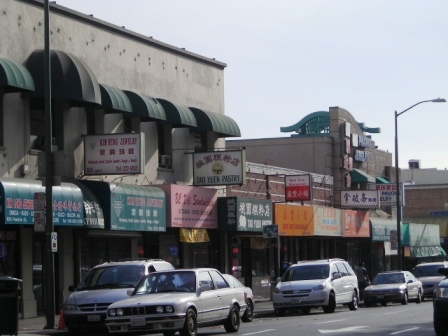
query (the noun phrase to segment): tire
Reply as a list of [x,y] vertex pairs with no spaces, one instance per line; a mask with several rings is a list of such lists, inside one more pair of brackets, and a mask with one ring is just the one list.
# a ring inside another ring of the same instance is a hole
[[301,310],[304,315],[306,315],[310,314],[311,308],[302,308]]
[[336,306],[336,302],[334,293],[330,293],[329,298],[329,300],[328,305],[323,307],[324,314],[325,313],[333,313],[335,310]]
[[246,311],[241,319],[242,321],[247,323],[252,321],[253,320],[254,312],[254,306],[252,301],[248,299],[246,303],[247,305]]
[[437,336],[446,336],[448,331],[447,327],[446,329],[446,324],[444,320],[438,319],[434,316],[433,321],[434,330]]
[[407,305],[408,303],[408,296],[407,292],[405,292],[403,297],[401,301],[402,306],[403,305]]
[[422,302],[422,295],[420,291],[419,291],[417,296],[416,303],[418,304]]
[[381,306],[385,307],[387,304],[387,302],[381,302]]
[[359,306],[358,297],[356,291],[353,291],[352,297],[352,301],[348,304],[349,309],[352,311],[353,311],[357,310]]
[[240,325],[240,312],[238,308],[234,304],[230,309],[229,314],[225,322],[224,321],[224,325],[225,331],[229,333],[238,332]]
[[183,327],[180,331],[180,335],[183,336],[196,336],[197,334],[197,316],[194,310],[190,308],[189,308],[186,313],[184,325]]
[[284,316],[285,314],[285,309],[281,308],[278,308],[274,309],[274,311],[275,315],[280,316]]
[[371,307],[372,306],[372,302],[366,301],[364,301],[364,306],[367,307]]
[[81,330],[77,328],[72,328],[68,329],[68,332],[70,336],[80,336],[81,334]]

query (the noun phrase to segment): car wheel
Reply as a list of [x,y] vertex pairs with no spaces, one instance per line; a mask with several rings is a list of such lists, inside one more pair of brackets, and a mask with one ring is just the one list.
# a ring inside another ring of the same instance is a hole
[[190,309],[187,310],[184,325],[182,329],[180,331],[180,335],[183,336],[196,336],[197,334],[197,318],[196,314],[194,310],[190,308]]
[[274,308],[274,313],[278,316],[284,316],[285,314],[285,309],[280,308],[276,308],[275,310]]
[[387,304],[387,302],[381,302],[381,306],[385,307]]
[[239,330],[240,324],[240,313],[238,308],[234,305],[230,308],[230,310],[229,315],[224,323],[224,327],[226,331],[226,332],[230,333],[231,332],[236,332]]
[[433,326],[434,326],[434,330],[437,336],[446,336],[448,330],[446,327],[446,323],[444,320],[438,319],[434,317]]
[[329,300],[328,305],[323,307],[324,314],[325,313],[333,313],[335,310],[336,306],[336,302],[334,293],[330,293],[329,298]]
[[420,291],[419,289],[416,301],[417,304],[422,302],[422,296]]
[[253,303],[249,298],[246,303],[247,303],[247,307],[245,312],[242,318],[242,321],[245,322],[251,322],[253,319],[254,311],[254,307]]
[[401,301],[402,306],[403,305],[407,305],[408,303],[408,296],[407,292],[405,292],[403,297]]
[[358,297],[356,291],[353,291],[352,297],[352,301],[348,304],[349,309],[352,311],[357,310],[358,308]]
[[302,308],[301,310],[304,315],[306,315],[310,314],[311,308]]
[[368,301],[364,301],[364,306],[367,307],[371,307],[372,305],[372,303]]

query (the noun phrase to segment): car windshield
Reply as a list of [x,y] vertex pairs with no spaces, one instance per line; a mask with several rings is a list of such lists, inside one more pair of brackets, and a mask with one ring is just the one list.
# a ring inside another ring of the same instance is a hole
[[168,292],[196,292],[196,279],[195,272],[191,271],[172,271],[170,272],[160,272],[152,273],[144,278],[139,284],[135,290],[134,295]]
[[77,290],[91,290],[109,288],[134,288],[139,282],[145,273],[145,269],[143,265],[120,265],[118,266],[111,266],[94,268],[87,273],[77,288]]
[[286,271],[281,281],[295,281],[306,280],[325,279],[329,277],[329,265],[300,265],[302,266],[291,267]]
[[438,265],[426,265],[416,266],[413,271],[414,276],[416,277],[435,276],[442,276],[439,272],[439,268],[443,268],[445,266],[442,264]]
[[401,273],[393,273],[389,274],[377,274],[375,278],[373,279],[372,283],[373,285],[390,284],[400,284],[405,283],[405,278],[403,274]]

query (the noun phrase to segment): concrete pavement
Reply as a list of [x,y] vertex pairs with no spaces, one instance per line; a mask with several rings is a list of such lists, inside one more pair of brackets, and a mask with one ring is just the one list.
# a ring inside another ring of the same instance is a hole
[[[19,319],[19,326],[18,335],[26,336],[39,335],[68,335],[68,331],[65,329],[58,329],[59,319],[60,315],[55,315],[55,327],[46,329],[46,319],[43,315],[35,318],[25,319]],[[255,303],[254,314],[254,318],[262,318],[272,316],[274,315],[274,309],[273,311],[272,301],[260,301]]]

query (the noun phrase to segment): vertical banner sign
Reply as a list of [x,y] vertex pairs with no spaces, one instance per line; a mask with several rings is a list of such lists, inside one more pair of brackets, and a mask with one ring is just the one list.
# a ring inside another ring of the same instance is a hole
[[311,190],[311,174],[307,174],[303,175],[285,175],[285,201],[307,201],[312,199]]
[[45,227],[46,215],[45,211],[46,194],[44,193],[34,193],[34,231],[37,232],[45,232]]

